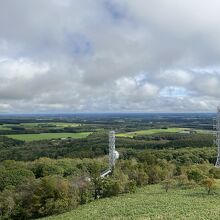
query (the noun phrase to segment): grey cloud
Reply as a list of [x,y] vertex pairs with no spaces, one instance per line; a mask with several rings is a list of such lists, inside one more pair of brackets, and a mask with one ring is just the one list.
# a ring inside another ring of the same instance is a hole
[[[220,49],[218,24],[220,23],[220,17],[219,13],[220,5],[219,1],[194,1],[186,0],[174,1],[152,0],[148,1],[142,0],[109,0],[62,0],[35,1],[23,0],[18,1],[8,0],[0,0],[0,112],[29,111],[47,112],[56,111],[74,112],[79,111],[212,111],[219,102],[220,95],[218,89],[220,85],[219,59]],[[165,92],[171,87],[175,88],[176,96]],[[8,65],[4,64],[3,60],[7,60]]]

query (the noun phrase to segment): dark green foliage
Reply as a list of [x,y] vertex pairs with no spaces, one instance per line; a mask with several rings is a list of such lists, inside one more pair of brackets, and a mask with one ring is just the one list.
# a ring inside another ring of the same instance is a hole
[[0,195],[0,206],[2,214],[5,218],[10,217],[14,219],[26,219],[40,217],[63,212],[78,206],[80,200],[78,190],[73,187],[70,182],[63,178],[54,176],[46,177],[38,180],[32,180],[20,186],[15,189],[7,190],[3,191]]
[[130,180],[126,185],[125,190],[125,192],[130,193],[134,193],[136,190],[136,182],[134,180]]
[[13,147],[18,147],[24,144],[24,142],[19,140],[15,140],[4,136],[0,136],[0,148],[1,150]]
[[1,167],[0,170],[0,190],[2,190],[6,187],[11,186],[16,186],[20,184],[30,178],[34,178],[34,173],[29,170],[21,168],[7,169],[6,169],[3,167]]
[[187,175],[189,180],[193,180],[197,183],[199,183],[202,179],[206,178],[205,177],[202,172],[201,170],[197,169],[193,169],[188,171],[187,170]]
[[209,171],[210,175],[214,176],[213,177],[213,178],[218,179],[220,179],[220,169],[215,167],[211,168]]
[[115,179],[109,178],[105,178],[103,179],[102,180],[101,186],[102,190],[102,195],[100,196],[105,197],[109,197],[118,195],[120,192],[120,185],[119,181],[118,181]]
[[31,169],[37,178],[46,176],[51,175],[62,175],[64,174],[64,170],[59,166],[56,165],[56,162],[48,158],[41,158],[38,160],[34,162],[36,163],[33,163]]

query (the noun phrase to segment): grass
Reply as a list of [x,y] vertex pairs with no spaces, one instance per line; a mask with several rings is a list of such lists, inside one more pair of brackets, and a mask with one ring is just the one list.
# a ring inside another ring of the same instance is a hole
[[169,128],[167,129],[155,129],[141,130],[133,132],[124,133],[120,133],[116,135],[119,137],[129,137],[131,138],[138,135],[150,135],[160,133],[177,133],[181,132],[185,130],[189,130],[190,129],[182,128]]
[[73,219],[81,220],[104,219],[125,220],[129,219],[148,220],[162,219],[167,220],[175,219],[206,220],[211,219],[209,220],[219,219],[220,211],[219,194],[207,195],[203,188],[183,190],[179,189],[173,190],[167,193],[158,185],[152,185],[140,189],[134,194],[127,194],[116,197],[109,198],[98,200],[82,206],[70,212],[61,215],[45,218],[45,220],[75,220]]
[[50,133],[32,134],[27,134],[9,135],[5,135],[10,138],[11,138],[28,142],[32,141],[47,140],[51,139],[66,138],[70,137],[73,138],[84,138],[88,136],[92,132],[83,132],[79,133]]

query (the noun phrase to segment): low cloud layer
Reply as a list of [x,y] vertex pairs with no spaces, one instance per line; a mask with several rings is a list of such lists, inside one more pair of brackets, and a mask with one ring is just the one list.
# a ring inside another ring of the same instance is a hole
[[216,0],[211,1],[169,0],[139,0],[135,1],[131,0],[50,0],[46,1],[42,0],[35,1],[23,0],[16,1],[10,0],[0,0],[0,113],[43,112],[160,112],[174,112],[215,111],[217,105],[220,105],[220,31],[218,27],[220,20],[220,2]]

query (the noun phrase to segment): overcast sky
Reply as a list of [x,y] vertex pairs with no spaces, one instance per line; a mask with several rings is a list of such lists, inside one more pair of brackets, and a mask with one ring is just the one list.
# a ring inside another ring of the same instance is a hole
[[0,0],[0,113],[76,112],[203,112],[215,111],[216,106],[220,104],[220,0],[95,0]]

